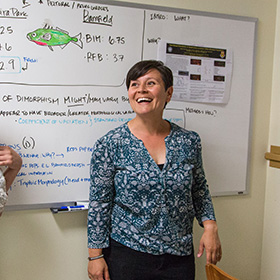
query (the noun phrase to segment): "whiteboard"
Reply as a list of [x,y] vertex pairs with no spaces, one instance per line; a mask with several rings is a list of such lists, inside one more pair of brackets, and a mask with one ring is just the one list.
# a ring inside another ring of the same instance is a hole
[[[34,1],[2,0],[0,11],[0,115],[1,145],[8,145],[15,149],[23,158],[23,165],[9,193],[8,209],[19,209],[38,208],[57,204],[88,200],[89,182],[89,164],[93,145],[97,139],[110,130],[133,118],[134,113],[129,106],[125,84],[125,77],[128,70],[137,61],[145,59],[157,59],[160,40],[177,44],[194,45],[231,49],[233,53],[233,68],[229,102],[225,104],[215,104],[178,101],[171,101],[165,112],[165,118],[200,134],[202,141],[204,166],[210,189],[212,195],[235,195],[248,193],[251,125],[256,27],[257,22],[256,18],[249,18],[119,2],[113,1]],[[49,43],[35,43],[33,39],[40,33]],[[60,36],[58,41],[54,33]]]

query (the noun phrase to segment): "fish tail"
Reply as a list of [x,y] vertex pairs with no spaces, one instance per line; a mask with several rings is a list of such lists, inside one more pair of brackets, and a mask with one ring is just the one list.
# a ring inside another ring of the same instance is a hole
[[82,33],[79,33],[79,34],[73,37],[72,36],[72,41],[70,42],[72,42],[78,46],[82,49],[83,47],[83,43],[81,39],[82,39]]

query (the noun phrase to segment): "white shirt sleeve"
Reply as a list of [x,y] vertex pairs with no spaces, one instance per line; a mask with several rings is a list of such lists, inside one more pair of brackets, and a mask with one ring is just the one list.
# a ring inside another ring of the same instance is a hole
[[4,209],[4,207],[7,201],[8,197],[6,191],[6,183],[5,178],[1,169],[0,170],[0,213],[2,213]]

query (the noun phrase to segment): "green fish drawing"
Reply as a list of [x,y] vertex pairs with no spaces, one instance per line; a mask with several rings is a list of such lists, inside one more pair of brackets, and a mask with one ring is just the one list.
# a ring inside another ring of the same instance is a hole
[[59,46],[63,48],[69,44],[71,42],[75,44],[81,48],[83,48],[83,43],[81,40],[82,34],[80,33],[74,37],[71,37],[68,32],[62,30],[57,27],[56,29],[50,28],[45,27],[41,28],[27,34],[27,38],[31,41],[41,46],[45,46],[49,47],[49,49],[53,51],[53,47],[55,46]]

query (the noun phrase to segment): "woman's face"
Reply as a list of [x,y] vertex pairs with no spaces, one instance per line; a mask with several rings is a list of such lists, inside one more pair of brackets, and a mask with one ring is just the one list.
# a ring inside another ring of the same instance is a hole
[[165,85],[162,79],[161,75],[159,71],[155,69],[152,69],[144,75],[135,80],[131,80],[128,91],[128,95],[131,107],[137,115],[156,114],[160,114],[162,117],[163,109],[164,111],[165,104],[169,102],[172,96],[173,90],[173,86],[165,90]]

